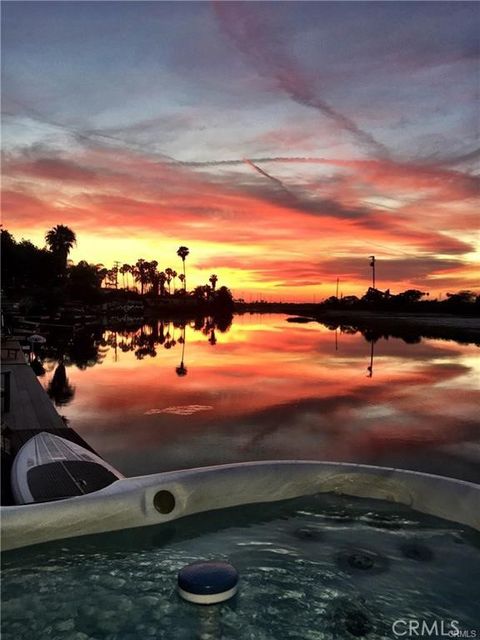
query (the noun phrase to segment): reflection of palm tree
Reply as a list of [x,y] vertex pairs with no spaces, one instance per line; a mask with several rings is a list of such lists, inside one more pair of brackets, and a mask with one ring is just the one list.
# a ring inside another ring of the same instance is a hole
[[68,255],[70,251],[76,243],[76,235],[70,228],[64,225],[57,225],[51,229],[46,233],[45,240],[51,251],[54,254],[58,257],[60,265],[63,270],[66,268]]
[[188,372],[186,367],[184,364],[185,353],[186,335],[186,327],[187,326],[183,325],[182,330],[182,335],[179,340],[182,344],[182,348],[181,361],[180,365],[175,369],[177,376],[181,377],[186,376]]
[[35,355],[33,359],[30,363],[30,365],[36,376],[43,376],[46,372],[42,362],[41,362],[39,358]]
[[180,377],[187,375],[188,371],[187,369],[182,362],[177,368],[176,366],[176,374]]
[[84,370],[88,367],[92,367],[103,361],[109,348],[105,341],[102,338],[102,331],[99,327],[92,330],[88,328],[84,328],[74,334],[71,341],[65,350],[64,356],[68,363],[76,365],[80,370]]
[[155,348],[155,332],[147,333],[145,332],[145,328],[143,325],[140,330],[140,335],[137,335],[135,341],[136,350],[134,352],[136,358],[140,360],[147,356],[156,357],[157,354]]
[[182,258],[183,266],[183,278],[184,288],[186,291],[186,281],[185,260],[186,258],[189,254],[189,250],[188,248],[184,246],[180,246],[178,250],[177,251],[177,255]]
[[56,406],[65,406],[71,402],[75,393],[75,389],[69,382],[66,373],[66,369],[64,363],[60,361],[48,386],[47,392],[49,396],[54,402]]
[[161,345],[163,345],[166,339],[165,335],[165,331],[164,322],[160,320],[159,335],[158,340]]

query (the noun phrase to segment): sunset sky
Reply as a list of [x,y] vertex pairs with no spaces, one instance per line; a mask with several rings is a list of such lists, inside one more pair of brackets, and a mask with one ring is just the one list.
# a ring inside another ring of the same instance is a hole
[[334,294],[337,276],[342,294],[361,294],[371,282],[368,255],[377,256],[377,287],[395,292],[412,287],[438,294],[465,288],[478,289],[480,237],[478,220],[479,98],[479,3],[469,2],[337,2],[2,2],[3,225],[18,238],[23,236],[43,247],[45,230],[56,224],[67,224],[77,232],[78,244],[70,257],[112,266],[113,261],[157,260],[161,267],[181,268],[175,251],[181,243],[191,248],[188,260],[189,286],[205,282],[212,271],[239,296],[308,301]]

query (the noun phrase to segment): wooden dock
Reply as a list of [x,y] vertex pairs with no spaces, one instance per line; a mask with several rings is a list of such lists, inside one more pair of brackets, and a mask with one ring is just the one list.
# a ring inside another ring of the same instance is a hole
[[75,431],[68,426],[59,414],[28,363],[22,347],[18,341],[8,339],[2,340],[1,349],[2,381],[2,436],[1,440],[2,466],[2,481],[1,504],[12,504],[10,485],[10,472],[13,459],[18,451],[30,438],[43,431],[49,432],[76,443],[95,453],[96,453]]

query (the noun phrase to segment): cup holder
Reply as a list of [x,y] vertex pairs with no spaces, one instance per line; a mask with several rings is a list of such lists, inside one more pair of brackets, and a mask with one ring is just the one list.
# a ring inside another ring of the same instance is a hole
[[159,513],[164,514],[170,514],[175,508],[175,504],[176,504],[174,495],[170,491],[166,490],[161,490],[154,494],[153,503],[154,507]]

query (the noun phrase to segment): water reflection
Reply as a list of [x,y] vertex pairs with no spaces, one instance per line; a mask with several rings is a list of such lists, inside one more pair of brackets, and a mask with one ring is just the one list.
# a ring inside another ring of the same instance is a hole
[[185,357],[186,334],[186,329],[183,325],[183,331],[179,341],[182,345],[181,361],[179,365],[175,370],[177,375],[181,377],[187,375],[188,371],[184,363]]
[[73,400],[75,393],[75,387],[71,385],[68,379],[64,362],[59,362],[47,387],[47,393],[54,402],[55,406],[62,407],[68,405]]
[[154,320],[147,324],[142,324],[138,329],[132,330],[132,328],[122,331],[107,331],[105,340],[107,345],[114,348],[117,355],[117,347],[124,353],[132,351],[139,361],[147,357],[155,358],[158,353],[157,348],[171,349],[178,344],[182,345],[181,363],[177,369],[187,372],[184,363],[185,355],[186,329],[187,325],[195,331],[200,332],[207,337],[208,344],[215,346],[217,342],[216,329],[224,333],[228,331],[233,319],[231,315],[226,318],[222,317],[198,317],[189,322],[182,320],[172,321]]
[[[352,326],[293,325],[278,316],[241,316],[227,323],[211,318],[160,320],[139,326],[86,329],[82,335],[60,340],[45,354],[43,384],[50,389],[57,372],[57,392],[71,425],[98,451],[128,476],[173,469],[246,460],[287,458],[354,461],[411,468],[479,480],[480,427],[478,421],[478,350],[476,345],[421,338],[409,333],[405,339],[369,330],[362,333]],[[80,343],[86,350],[81,357]],[[76,393],[68,398],[69,388]]]
[[[56,374],[47,386],[52,399],[62,396],[61,406],[68,404],[75,394],[66,390],[65,374],[64,367],[73,365],[82,370],[102,364],[107,354],[112,350],[114,363],[119,361],[119,352],[125,354],[132,352],[137,360],[157,357],[160,347],[169,350],[181,345],[180,363],[174,368],[178,376],[185,376],[188,371],[185,364],[186,336],[186,327],[205,336],[209,345],[213,346],[217,344],[217,331],[223,334],[228,332],[232,324],[233,316],[200,317],[190,320],[153,320],[149,322],[139,322],[125,326],[118,325],[112,328],[106,328],[102,326],[80,328],[70,332],[66,332],[59,328],[49,332],[48,343],[35,356],[30,363],[37,376],[45,375],[45,364],[54,366],[58,363]],[[63,385],[64,393],[59,392]]]
[[368,367],[367,368],[367,377],[372,378],[373,376],[374,355],[374,349],[376,340],[371,339],[370,343],[371,347],[370,352],[370,363]]

